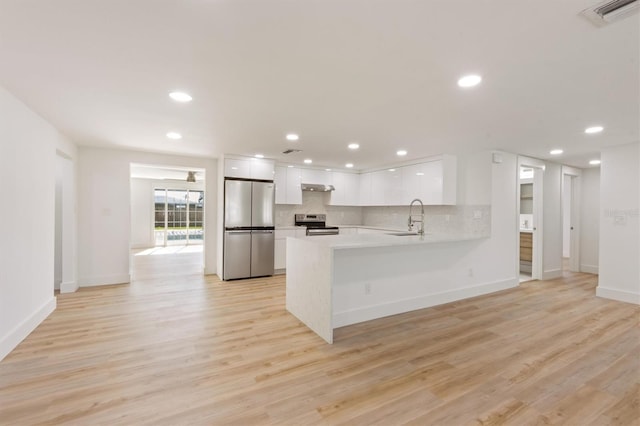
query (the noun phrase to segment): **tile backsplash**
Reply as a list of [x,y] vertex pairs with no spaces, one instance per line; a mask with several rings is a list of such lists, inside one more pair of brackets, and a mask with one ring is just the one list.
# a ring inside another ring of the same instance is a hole
[[[475,234],[479,236],[490,236],[491,230],[491,205],[457,205],[455,206],[425,206],[425,232],[437,234],[446,233],[456,233]],[[385,206],[383,207],[363,207],[363,226],[384,227],[406,229],[409,215],[409,206]],[[419,213],[420,209],[419,205],[414,205],[413,214]]]
[[[301,205],[276,205],[276,226],[294,226],[294,215],[298,213],[308,213],[326,214],[328,225],[359,225],[377,227],[386,227],[394,229],[406,229],[409,210],[408,206],[355,207],[333,206],[328,205],[330,193],[311,192],[303,191]],[[426,233],[456,233],[475,234],[479,236],[489,236],[491,232],[491,206],[487,205],[425,206]],[[414,213],[419,211],[419,206],[414,206]]]
[[294,225],[294,215],[299,213],[312,214],[327,214],[327,223],[330,225],[361,225],[363,207],[329,206],[330,193],[326,192],[320,192],[302,191],[302,205],[283,205],[279,204],[275,206],[276,220],[276,226],[290,226]]

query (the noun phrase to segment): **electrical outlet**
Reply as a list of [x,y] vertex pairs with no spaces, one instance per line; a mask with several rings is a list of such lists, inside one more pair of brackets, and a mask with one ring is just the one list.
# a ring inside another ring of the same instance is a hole
[[365,283],[364,287],[364,291],[365,295],[370,295],[371,293],[371,284],[369,283]]
[[482,211],[480,210],[474,210],[473,214],[473,218],[476,219],[481,219],[482,217]]

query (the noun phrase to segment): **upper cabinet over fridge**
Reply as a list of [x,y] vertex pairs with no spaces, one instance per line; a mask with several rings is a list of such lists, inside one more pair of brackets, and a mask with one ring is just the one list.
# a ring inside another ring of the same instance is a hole
[[224,165],[225,177],[230,177],[263,180],[273,181],[275,172],[275,164],[274,160],[260,158],[226,157],[224,161]]

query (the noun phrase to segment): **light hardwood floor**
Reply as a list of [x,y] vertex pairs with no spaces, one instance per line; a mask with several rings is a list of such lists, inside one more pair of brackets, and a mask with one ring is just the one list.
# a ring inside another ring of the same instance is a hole
[[10,425],[39,424],[225,424],[248,425],[273,424],[428,425],[501,424],[638,425],[640,388],[639,365],[640,342],[639,307],[594,297],[596,276],[569,273],[562,279],[544,282],[528,282],[515,289],[338,329],[334,345],[326,344],[284,310],[285,276],[225,283],[196,274],[136,281],[129,285],[85,289],[58,297],[58,309],[0,364],[0,423]]

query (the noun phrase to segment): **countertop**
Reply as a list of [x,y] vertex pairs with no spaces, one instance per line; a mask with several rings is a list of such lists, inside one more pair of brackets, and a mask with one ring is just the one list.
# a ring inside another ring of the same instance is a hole
[[485,239],[489,237],[472,234],[426,234],[423,238],[418,235],[406,236],[398,236],[386,234],[358,234],[354,235],[335,235],[319,236],[311,238],[305,238],[304,241],[334,249],[348,249],[357,248],[384,247],[431,244],[436,243],[469,241]]
[[520,228],[520,232],[523,233],[531,233],[534,231],[530,228]]
[[[353,228],[370,229],[386,231],[393,232],[402,232],[406,231],[406,228],[400,229],[396,228],[384,227],[369,226],[361,225],[339,225],[327,224],[327,226],[334,226],[340,228]],[[285,226],[276,226],[275,229],[278,230],[292,230],[303,229],[306,227],[302,226],[289,225]]]

